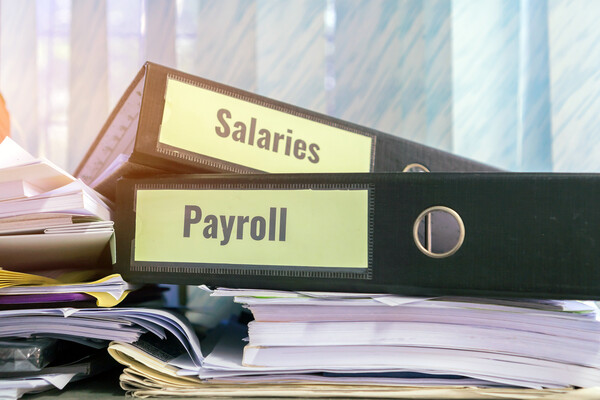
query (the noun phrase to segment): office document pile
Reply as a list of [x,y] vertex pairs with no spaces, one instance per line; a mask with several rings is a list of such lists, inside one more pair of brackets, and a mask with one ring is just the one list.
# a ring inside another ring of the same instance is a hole
[[[100,350],[69,363],[69,375],[74,376],[95,356],[96,365],[108,365],[106,347],[112,358],[125,366],[120,378],[121,387],[135,397],[175,396],[204,397],[238,396],[255,397],[369,397],[401,398],[458,396],[462,398],[492,398],[499,396],[538,398],[554,398],[571,393],[573,386],[591,387],[586,393],[592,398],[599,393],[592,387],[600,384],[597,308],[594,304],[574,301],[488,301],[460,298],[409,298],[400,296],[283,292],[217,289],[212,296],[232,296],[251,311],[255,319],[246,326],[233,321],[213,332],[201,343],[192,326],[183,316],[161,309],[124,307],[83,309],[71,308],[0,310],[0,339],[19,337],[70,341],[78,345]],[[65,376],[53,374],[50,367],[45,375],[43,369],[33,372],[30,380],[18,380],[21,388],[41,379],[47,384],[66,385]],[[15,384],[6,373],[2,385]]]
[[596,353],[600,342],[598,335],[600,324],[596,319],[598,310],[595,304],[567,301],[554,302],[514,301],[496,301],[489,299],[444,298],[416,299],[388,296],[368,298],[354,297],[349,298],[304,296],[288,298],[249,297],[242,294],[235,300],[246,305],[253,313],[255,320],[249,323],[249,342],[243,352],[243,364],[249,366],[266,366],[274,368],[330,368],[343,373],[359,366],[367,370],[385,369],[449,375],[460,375],[495,383],[533,388],[575,386],[596,386],[600,377],[600,359]]
[[110,203],[80,181],[47,160],[34,158],[9,137],[0,142],[0,248],[2,267],[34,272],[56,270],[74,269],[80,273],[82,264],[96,268],[113,235],[112,213]]
[[[111,270],[114,257],[114,233],[111,203],[80,181],[47,160],[34,158],[9,137],[0,142],[0,381],[0,398],[17,398],[26,393],[64,387],[67,383],[113,368],[115,364],[106,352],[107,342],[103,345],[95,339],[95,331],[102,328],[94,317],[83,330],[63,323],[65,312],[59,307],[109,307],[117,305],[132,291],[140,287],[125,281]],[[49,317],[60,315],[59,325],[54,325]],[[44,312],[40,307],[55,307]],[[113,338],[114,329],[106,332]]]
[[228,396],[372,397],[411,398],[429,393],[437,396],[458,395],[465,398],[484,398],[496,396],[528,396],[532,398],[550,398],[568,393],[572,387],[594,387],[600,385],[600,324],[597,305],[591,302],[474,299],[470,298],[413,298],[390,295],[366,295],[335,293],[306,293],[254,290],[216,289],[212,296],[230,296],[249,310],[254,318],[247,326],[231,322],[207,341],[215,342],[204,348],[205,355],[193,353],[195,346],[173,342],[169,345],[147,335],[133,343],[113,341],[108,351],[126,367],[120,379],[122,387],[135,397],[172,396],[194,396],[205,397]]
[[[121,377],[109,383],[133,397],[353,398],[600,399],[600,285],[600,271],[597,267],[600,179],[594,174],[512,174],[395,136],[147,62],[122,96],[73,176],[46,160],[32,157],[8,137],[0,143],[0,400],[55,388],[117,368]],[[166,284],[199,289],[189,298],[168,309],[160,296]]]

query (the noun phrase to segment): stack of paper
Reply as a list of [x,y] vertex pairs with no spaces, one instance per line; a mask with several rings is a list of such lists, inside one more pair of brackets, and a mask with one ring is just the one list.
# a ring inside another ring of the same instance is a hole
[[[80,310],[67,308],[39,309],[40,304],[59,306],[68,305],[110,307],[120,303],[128,293],[138,287],[125,282],[117,273],[95,281],[89,281],[88,277],[97,275],[97,270],[61,272],[57,279],[48,277],[0,269],[0,311],[0,332],[0,336],[5,338],[0,345],[0,353],[17,344],[24,348],[31,347],[42,339],[53,339],[49,349],[63,357],[46,357],[46,362],[34,364],[24,361],[28,353],[17,351],[7,354],[0,354],[0,365],[12,365],[12,369],[0,369],[0,399],[17,399],[25,393],[42,391],[54,388],[62,389],[67,383],[94,375],[115,367],[115,362],[106,351],[107,343],[113,339],[132,341],[148,330],[143,327],[134,328],[134,322],[120,318],[104,317],[98,309],[84,310],[74,318],[68,318]],[[35,350],[33,355],[39,356],[42,351]]]
[[201,365],[203,358],[198,339],[189,323],[184,319],[169,311],[157,309],[124,307],[120,308],[49,308],[0,311],[0,337],[16,337],[49,336],[88,344],[94,347],[102,347],[101,342],[117,340],[126,343],[132,343],[138,340],[144,333],[150,333],[162,340],[172,335],[182,350],[181,356],[193,370]]
[[112,274],[94,281],[87,281],[87,276],[96,276],[96,271],[82,271],[78,273],[66,273],[57,279],[50,278],[43,276],[10,271],[0,269],[0,309],[16,304],[61,303],[68,303],[77,304],[78,301],[93,300],[98,307],[112,307],[120,303],[130,291],[137,289],[139,285],[131,284],[123,280],[119,274]]
[[[51,338],[69,344],[61,353],[72,353],[74,344],[87,348],[76,354],[70,354],[72,361],[67,364],[53,365],[33,365],[29,361],[24,369],[19,361],[11,364],[12,370],[0,370],[0,398],[18,398],[25,393],[42,391],[52,387],[63,388],[68,382],[114,366],[114,359],[109,363],[105,356],[108,355],[105,349],[110,341],[117,340],[125,345],[139,342],[142,336],[166,351],[171,347],[176,347],[180,365],[196,371],[202,363],[202,355],[198,339],[189,324],[182,318],[168,311],[139,308],[103,308],[91,309],[54,308],[50,309],[0,310],[0,338],[8,338],[1,341],[0,346],[7,347],[13,341],[44,338]],[[1,361],[5,364],[11,363],[8,356]]]
[[33,157],[9,138],[5,138],[0,144],[0,243],[1,267],[22,271],[87,266],[103,263],[110,267],[110,242],[113,237],[110,203],[83,183],[47,160]]
[[[115,366],[114,360],[107,358],[105,349],[112,338],[125,339],[123,335],[112,335],[103,340],[94,318],[83,327],[65,325],[64,309],[56,309],[48,314],[32,307],[62,306],[69,305],[111,307],[121,302],[136,287],[127,283],[118,275],[110,275],[115,258],[114,233],[110,203],[83,183],[47,160],[34,158],[8,137],[0,142],[0,310],[5,313],[0,318],[0,336],[6,338],[0,345],[0,350],[15,348],[31,349],[40,337],[52,337],[53,353],[74,356],[45,359],[50,363],[33,368],[21,360],[23,353],[18,350],[2,355],[2,363],[12,369],[0,371],[0,398],[17,398],[28,392],[39,391],[54,387],[61,388],[69,382]],[[54,326],[48,315],[60,316],[60,329]],[[75,343],[84,343],[82,351],[74,351]],[[119,328],[122,324],[112,323],[111,329],[128,330]],[[99,354],[97,347],[104,347]]]
[[143,340],[130,344],[114,341],[109,347],[110,354],[126,367],[121,377],[121,386],[133,396],[198,396],[363,397],[402,398],[456,396],[463,398],[485,398],[506,397],[551,398],[578,388],[600,387],[600,324],[596,304],[576,301],[549,301],[454,298],[408,298],[399,296],[320,293],[301,293],[218,289],[214,296],[235,296],[235,301],[248,307],[256,319],[247,326],[232,324],[228,325],[210,352],[206,351],[200,367],[180,361],[186,355],[173,346],[170,352]]
[[33,157],[9,138],[5,138],[0,145],[0,308],[31,307],[41,303],[66,304],[73,302],[88,302],[102,306],[114,306],[133,288],[119,277],[110,276],[115,258],[114,231],[109,203],[93,190],[48,160]]
[[43,368],[38,371],[33,371],[6,373],[0,373],[0,399],[17,399],[28,393],[36,393],[55,388],[62,389],[69,383],[75,381],[106,371],[113,367],[112,360],[108,357],[104,350],[95,351],[70,363],[61,365],[57,367],[51,367]]
[[16,338],[0,339],[0,398],[4,399],[21,397],[24,393],[46,390],[54,387],[61,389],[68,383],[96,373],[103,372],[114,366],[114,362],[108,355],[104,349],[89,349],[85,346],[74,342],[66,342],[51,338],[41,337],[39,338],[22,339]]
[[596,304],[572,301],[530,301],[456,298],[408,299],[396,296],[364,297],[312,293],[295,297],[276,297],[277,293],[239,291],[236,300],[246,305],[256,318],[249,326],[249,342],[244,351],[242,364],[247,368],[309,369],[326,369],[349,373],[356,369],[369,370],[411,371],[427,374],[448,374],[465,376],[506,385],[536,388],[552,388],[573,386],[588,387],[600,385],[600,323],[597,319],[598,311]]

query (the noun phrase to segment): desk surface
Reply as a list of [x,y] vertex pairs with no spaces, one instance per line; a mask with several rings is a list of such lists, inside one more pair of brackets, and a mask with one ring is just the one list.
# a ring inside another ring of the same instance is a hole
[[100,375],[96,377],[68,384],[64,390],[53,389],[39,394],[28,394],[23,396],[22,400],[60,400],[113,399],[125,399],[125,391],[120,388],[119,381],[120,370],[117,369]]

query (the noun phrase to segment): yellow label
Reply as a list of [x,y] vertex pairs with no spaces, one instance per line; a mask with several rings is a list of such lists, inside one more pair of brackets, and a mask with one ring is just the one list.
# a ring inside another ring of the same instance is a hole
[[368,190],[243,190],[231,189],[211,190],[170,190],[138,190],[136,202],[136,222],[134,260],[140,262],[172,262],[193,263],[320,267],[368,268]]
[[194,153],[211,157],[265,172],[370,172],[372,164],[372,148],[374,138],[341,129],[266,107],[169,78],[167,83],[162,124],[158,142]]

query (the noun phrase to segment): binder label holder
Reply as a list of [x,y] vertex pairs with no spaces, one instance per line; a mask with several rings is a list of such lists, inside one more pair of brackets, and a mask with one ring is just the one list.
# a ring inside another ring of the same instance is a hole
[[159,151],[178,150],[168,154],[195,157],[216,159],[231,163],[244,165],[247,169],[274,173],[279,172],[372,172],[374,163],[375,137],[367,133],[345,129],[325,120],[320,121],[316,118],[291,109],[279,109],[273,104],[262,103],[256,98],[245,98],[240,92],[228,92],[224,89],[205,86],[200,83],[173,76],[167,76],[164,109],[157,146]]
[[189,270],[216,267],[228,273],[251,274],[260,271],[267,274],[339,277],[369,279],[371,274],[372,242],[372,191],[368,185],[345,185],[341,187],[325,185],[295,185],[277,189],[262,185],[229,185],[197,188],[192,185],[166,188],[154,185],[137,187],[135,194],[135,236],[132,244],[131,267],[152,270],[152,265],[168,263],[175,268]]

